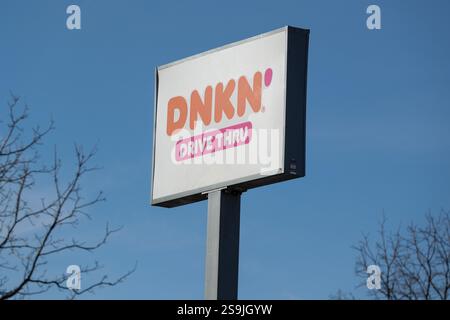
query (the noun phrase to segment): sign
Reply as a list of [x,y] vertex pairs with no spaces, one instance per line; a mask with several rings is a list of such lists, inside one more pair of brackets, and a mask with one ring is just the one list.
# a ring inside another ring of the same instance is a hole
[[215,49],[155,68],[155,96],[151,203],[158,206],[171,207],[206,199],[208,191],[223,188],[235,189],[240,191],[259,186],[305,176],[305,128],[307,63],[309,30],[290,27],[280,29]]

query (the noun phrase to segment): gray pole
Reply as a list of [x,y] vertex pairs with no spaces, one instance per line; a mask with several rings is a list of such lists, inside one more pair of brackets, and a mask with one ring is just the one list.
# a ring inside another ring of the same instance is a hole
[[211,191],[208,195],[207,239],[205,279],[205,300],[236,300],[238,296],[238,273],[239,251],[240,208],[240,198],[241,192],[237,191],[221,190]]

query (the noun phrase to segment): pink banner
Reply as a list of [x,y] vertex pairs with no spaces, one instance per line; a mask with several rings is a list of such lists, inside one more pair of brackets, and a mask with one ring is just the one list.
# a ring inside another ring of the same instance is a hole
[[176,160],[180,161],[201,156],[241,145],[247,144],[250,142],[252,134],[252,123],[249,121],[221,129],[207,132],[181,140],[176,143],[175,156]]

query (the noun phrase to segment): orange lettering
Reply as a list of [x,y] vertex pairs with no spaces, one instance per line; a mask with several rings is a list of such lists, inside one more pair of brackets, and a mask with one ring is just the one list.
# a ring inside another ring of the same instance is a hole
[[[250,86],[249,82],[245,76],[239,77],[237,85],[237,113],[231,101],[236,84],[236,81],[232,79],[228,81],[225,88],[222,82],[217,83],[214,90],[214,119],[216,123],[220,123],[224,113],[227,119],[231,119],[237,114],[240,118],[245,115],[247,101],[255,113],[260,111],[262,106],[262,73],[258,71],[254,74],[252,86]],[[190,97],[190,106],[188,111],[188,104],[185,98],[181,96],[174,97],[169,100],[167,110],[167,124],[166,133],[170,136],[177,130],[185,126],[189,111],[189,128],[194,131],[196,122],[200,120],[207,126],[211,123],[212,117],[212,113],[213,87],[210,85],[205,88],[204,96],[203,100],[198,90],[193,90]],[[265,82],[266,86],[270,85],[272,74],[272,69],[268,68],[265,73]],[[178,110],[178,119],[175,119],[176,110]]]
[[234,108],[230,100],[231,96],[233,93],[235,86],[235,80],[230,80],[227,85],[224,91],[223,84],[219,82],[216,86],[215,91],[215,122],[217,123],[221,121],[223,111],[230,120],[234,115]]
[[194,90],[191,95],[190,116],[190,128],[193,130],[195,127],[195,123],[199,114],[202,120],[205,125],[209,125],[211,121],[212,107],[212,87],[208,86],[205,90],[205,95],[204,102],[202,102],[201,98],[197,90]]
[[[181,96],[177,96],[170,99],[168,103],[167,120],[167,126],[166,131],[169,136],[176,130],[183,128],[187,118],[187,103],[185,99]],[[177,121],[174,120],[175,115],[175,111],[177,108],[179,111],[179,116]]]
[[256,72],[253,78],[253,89],[251,89],[249,84],[245,76],[241,76],[238,81],[238,90],[237,113],[241,117],[245,114],[246,102],[247,101],[249,102],[254,112],[258,112],[261,108],[261,98],[262,80],[262,76],[261,72]]

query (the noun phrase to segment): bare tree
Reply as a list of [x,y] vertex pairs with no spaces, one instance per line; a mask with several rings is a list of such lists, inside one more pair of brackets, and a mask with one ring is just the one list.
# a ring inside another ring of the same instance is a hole
[[372,246],[367,235],[354,247],[358,254],[356,265],[356,274],[365,280],[363,285],[366,285],[367,274],[366,270],[369,265],[378,265],[381,270],[381,288],[370,292],[377,298],[392,300],[404,299],[411,300],[423,300],[440,299],[445,300],[449,299],[450,279],[450,216],[449,211],[442,210],[436,217],[429,212],[426,216],[426,222],[424,226],[411,223],[403,234],[400,228],[394,232],[387,232],[385,226],[386,218],[380,224],[378,239]]
[[[55,151],[50,165],[42,165],[40,148],[43,140],[54,128],[53,121],[44,129],[37,127],[27,131],[24,127],[28,116],[28,108],[19,106],[19,98],[11,93],[11,100],[8,104],[7,116],[0,116],[0,299],[22,298],[42,293],[55,288],[65,293],[69,299],[100,287],[113,286],[121,282],[134,271],[134,269],[112,281],[105,275],[100,275],[98,280],[78,290],[69,289],[66,285],[68,275],[64,270],[58,275],[48,275],[46,266],[51,258],[69,251],[93,251],[105,244],[110,236],[119,230],[106,227],[102,237],[98,242],[91,244],[72,238],[81,217],[90,217],[86,210],[105,199],[101,191],[92,198],[85,199],[82,194],[81,183],[85,175],[97,168],[89,165],[96,150],[85,153],[81,147],[75,146],[76,165],[72,177],[66,178],[68,172],[61,172],[62,164]],[[52,186],[52,195],[37,201],[32,200],[32,195],[39,191],[39,183],[46,179]],[[97,261],[92,266],[81,266],[81,274],[92,273],[96,275],[101,267]]]

